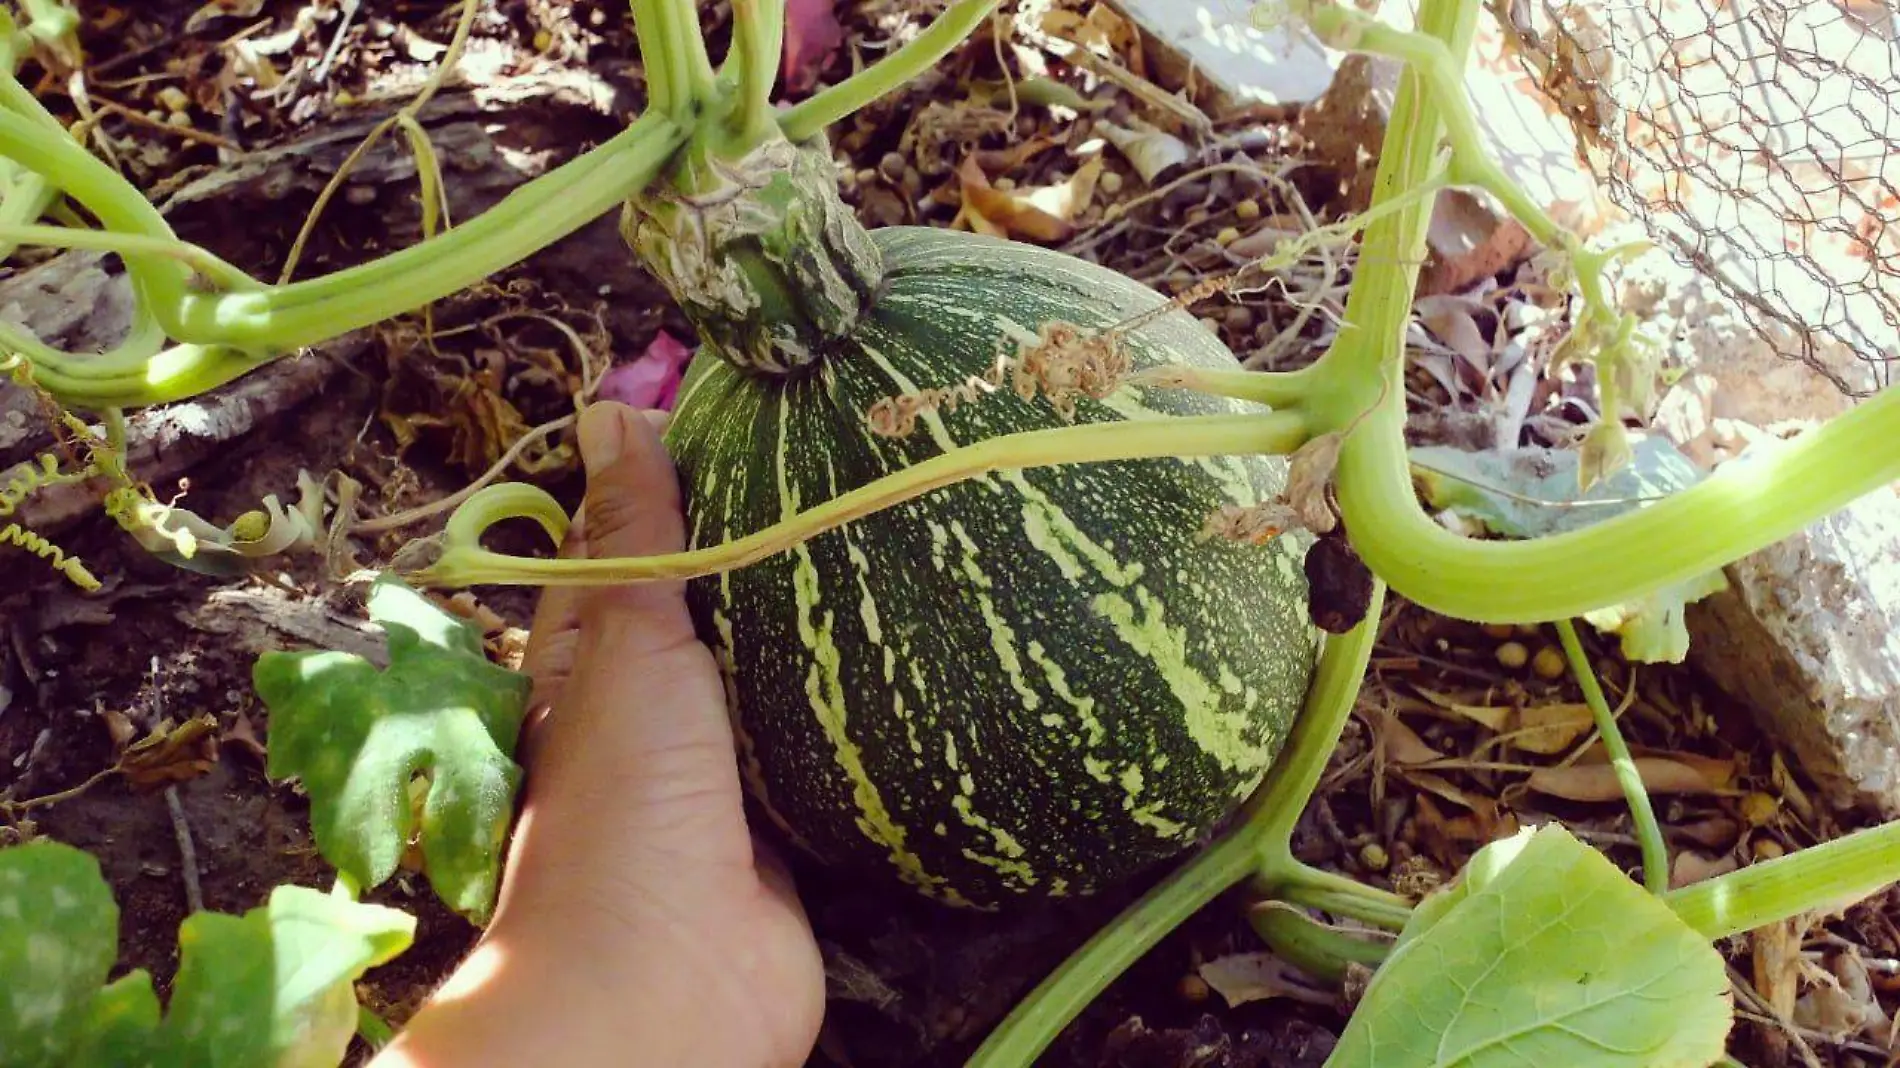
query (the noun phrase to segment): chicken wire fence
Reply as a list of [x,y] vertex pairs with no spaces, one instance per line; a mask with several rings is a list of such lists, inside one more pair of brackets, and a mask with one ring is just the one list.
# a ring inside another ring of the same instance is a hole
[[1800,360],[1850,396],[1866,397],[1900,373],[1900,17],[1895,0],[1489,0],[1530,74],[1573,127],[1587,165],[1610,199],[1641,222],[1657,240],[1737,304],[1750,327],[1787,359]]

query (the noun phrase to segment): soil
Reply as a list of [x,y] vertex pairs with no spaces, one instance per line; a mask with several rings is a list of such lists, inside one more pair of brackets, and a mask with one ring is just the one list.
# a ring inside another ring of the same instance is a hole
[[[215,740],[181,756],[175,789],[206,908],[241,913],[282,882],[324,887],[332,876],[313,848],[302,797],[265,779],[257,741],[269,728],[249,683],[255,652],[342,629],[360,614],[350,595],[306,562],[238,579],[195,574],[155,561],[95,514],[61,535],[109,584],[102,595],[84,597],[16,554],[0,558],[11,581],[0,605],[0,795],[17,801],[74,788],[116,761],[112,724],[128,721],[139,733],[206,714],[216,719]],[[544,323],[453,333],[507,309],[536,308],[598,335],[622,360],[642,352],[661,327],[690,336],[655,286],[632,265],[610,217],[434,312],[443,341],[428,351],[413,326],[369,332],[306,357],[335,364],[311,395],[154,486],[207,516],[230,517],[292,487],[297,471],[350,471],[387,510],[432,499],[462,486],[519,430],[561,414],[564,392],[485,372],[562,346]],[[957,1065],[1015,1001],[1143,887],[1088,902],[988,916],[954,912],[799,864],[797,873],[831,970],[831,1005],[816,1063],[864,1067]],[[529,174],[614,131],[639,107],[639,74],[619,3],[506,0],[484,6],[474,66],[517,87],[539,78],[543,88],[482,102],[469,86],[451,87],[427,116],[444,139],[454,218],[481,212]],[[260,277],[274,277],[322,182],[384,108],[340,106],[337,93],[402,100],[423,67],[398,54],[403,29],[441,42],[458,4],[365,0],[322,88],[193,120],[251,154],[301,145],[288,161],[174,208],[178,230]],[[1344,1019],[1339,1008],[1274,998],[1230,1008],[1195,973],[1204,961],[1260,948],[1238,907],[1212,907],[1181,928],[1101,995],[1040,1063],[1053,1066],[1319,1066]],[[176,931],[187,913],[187,875],[164,783],[140,787],[115,777],[31,813],[7,835],[39,834],[80,846],[98,857],[122,908],[120,969],[149,969],[164,995],[176,967]],[[307,5],[301,0],[272,0],[255,15],[186,29],[199,0],[141,0],[128,8],[88,3],[88,18],[115,29],[88,43],[118,93],[141,94],[136,75],[183,66],[195,85],[215,85],[215,42],[252,22],[281,33]],[[420,219],[398,145],[366,164],[373,174],[331,207],[299,274],[306,278],[414,239]],[[439,905],[422,880],[400,877],[371,896],[420,917],[415,947],[361,983],[364,1002],[396,1023],[406,1018],[471,945],[475,929]],[[1359,877],[1380,877],[1356,858],[1420,810],[1402,798],[1400,818],[1371,802],[1369,740],[1360,729],[1338,757],[1339,780],[1302,827],[1302,852]],[[1372,696],[1394,676],[1416,676],[1437,687],[1539,685],[1500,677],[1485,636],[1401,609]],[[106,125],[136,156],[142,184],[177,188],[229,169],[240,153],[122,123]],[[895,147],[891,120],[917,100],[876,111],[842,141],[861,171],[880,167]],[[1450,872],[1474,844],[1441,826],[1440,838],[1394,844],[1392,859]],[[1265,297],[1218,324],[1238,351],[1258,345],[1260,328],[1292,317]],[[1156,231],[1148,226],[1101,245],[1104,261],[1154,276]],[[852,196],[869,221],[945,222],[954,208],[929,218],[866,187]],[[879,39],[875,19],[907,5],[889,0],[845,5],[851,41]],[[337,5],[315,4],[324,14],[279,61],[322,51],[336,34]],[[1614,815],[1586,809],[1562,813],[1573,826],[1603,828],[1619,861],[1635,862]],[[1761,742],[1732,724],[1696,737],[1694,748],[1759,755]],[[535,478],[572,508],[583,488],[569,455]],[[533,604],[522,592],[483,591],[483,606],[523,627]],[[1660,673],[1683,707],[1699,706],[1695,681]],[[486,384],[488,407],[470,406],[458,382]],[[1451,727],[1424,736],[1455,749]],[[1685,822],[1703,811],[1694,805],[1669,814]],[[1658,727],[1651,740],[1691,744]],[[536,60],[536,36],[558,30]],[[715,38],[724,19],[708,5]]]

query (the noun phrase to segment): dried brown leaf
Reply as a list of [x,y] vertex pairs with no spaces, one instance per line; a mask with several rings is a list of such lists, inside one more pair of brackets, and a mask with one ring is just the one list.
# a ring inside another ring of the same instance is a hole
[[1519,749],[1542,755],[1561,753],[1595,724],[1588,704],[1562,703],[1527,707],[1518,712],[1515,729],[1510,736],[1511,743]]
[[1670,889],[1679,888],[1729,873],[1739,868],[1739,861],[1731,852],[1710,856],[1691,850],[1685,850],[1678,853],[1674,859],[1670,876]]
[[1257,228],[1245,234],[1227,246],[1227,251],[1235,256],[1256,259],[1264,258],[1273,254],[1283,243],[1300,237],[1304,231],[1299,219],[1293,216],[1276,214],[1268,216],[1261,221]]
[[1794,778],[1780,752],[1775,750],[1770,757],[1770,780],[1782,800],[1803,823],[1812,823],[1815,817],[1815,809],[1812,801]]
[[1494,731],[1501,732],[1509,728],[1512,721],[1513,712],[1512,708],[1477,705],[1460,702],[1448,695],[1415,685],[1413,690],[1433,705],[1484,726]]
[[1104,4],[1096,4],[1086,13],[1058,8],[1047,11],[1039,21],[1038,27],[1042,33],[1070,42],[1104,58],[1126,57],[1131,69],[1140,74],[1143,67],[1139,31],[1125,18]]
[[1014,170],[1048,149],[1058,144],[1055,139],[1039,135],[1004,148],[979,150],[972,153],[980,170],[986,174],[991,172],[1006,173]]
[[[1686,765],[1697,770],[1720,790],[1727,791],[1736,788],[1739,772],[1735,757],[1715,757],[1698,753],[1642,746],[1631,746],[1632,755],[1638,758],[1654,757]],[[1600,741],[1590,747],[1582,759],[1591,763],[1605,763],[1609,759]]]
[[1187,144],[1178,137],[1135,119],[1136,126],[1128,129],[1106,121],[1096,123],[1096,130],[1122,153],[1147,185],[1153,185],[1160,176],[1191,159],[1192,153]]
[[1412,363],[1427,372],[1438,385],[1445,390],[1448,397],[1455,401],[1464,397],[1468,392],[1459,376],[1451,356],[1438,352],[1419,352],[1414,355]]
[[186,21],[184,32],[189,35],[199,32],[210,22],[216,19],[229,17],[242,18],[253,18],[262,10],[264,0],[212,0],[195,11]]
[[266,762],[268,754],[266,747],[258,735],[249,715],[241,710],[235,714],[232,726],[226,729],[220,740],[221,744],[235,746],[256,759],[261,767]]
[[[1532,790],[1549,796],[1580,802],[1598,802],[1621,801],[1623,796],[1613,768],[1607,764],[1580,764],[1563,767],[1541,768],[1531,774],[1525,784]],[[1648,757],[1634,760],[1643,784],[1652,795],[1708,795],[1720,792],[1725,785],[1690,764],[1676,760]]]
[[1197,972],[1231,1007],[1274,998],[1285,998],[1315,1005],[1329,1005],[1333,1001],[1330,995],[1307,984],[1302,973],[1269,952],[1231,954],[1201,964]]
[[1390,763],[1403,766],[1428,763],[1445,759],[1445,755],[1425,742],[1400,719],[1394,715],[1383,715],[1376,729],[1383,758]]
[[1400,773],[1405,780],[1418,788],[1473,812],[1487,815],[1495,819],[1499,804],[1494,800],[1459,788],[1444,777],[1432,773],[1406,769]]
[[144,738],[128,747],[120,759],[119,767],[126,780],[136,786],[149,787],[187,781],[207,773],[216,765],[218,724],[215,716],[202,714],[174,727],[168,721],[162,723]]
[[1891,1023],[1876,997],[1866,960],[1856,951],[1851,949],[1831,956],[1826,972],[1814,976],[1817,980],[1809,992],[1798,998],[1792,1017],[1798,1025],[1821,1032],[1838,1042],[1862,1035],[1877,1039],[1883,1038]]
[[1311,439],[1294,452],[1290,460],[1284,496],[1306,528],[1316,534],[1328,534],[1337,527],[1337,518],[1328,499],[1328,492],[1333,480],[1343,442],[1343,433],[1333,432]]
[[1473,314],[1470,302],[1458,297],[1436,296],[1421,298],[1416,305],[1421,321],[1438,340],[1458,355],[1468,366],[1471,374],[1460,376],[1470,385],[1479,385],[1488,380],[1491,372],[1492,352]]
[[1706,848],[1715,849],[1726,849],[1733,846],[1740,832],[1740,825],[1738,821],[1724,817],[1713,817],[1674,826],[1673,830],[1676,834]]
[[951,227],[966,226],[975,232],[1001,237],[1022,238],[1049,243],[1065,240],[1075,232],[1073,222],[1093,196],[1095,184],[1103,165],[1101,155],[1091,156],[1069,179],[1056,185],[1006,191],[994,188],[974,156],[967,156],[957,170],[963,205]]
[[125,714],[117,710],[107,709],[102,712],[102,717],[115,751],[123,750],[136,736],[137,728]]

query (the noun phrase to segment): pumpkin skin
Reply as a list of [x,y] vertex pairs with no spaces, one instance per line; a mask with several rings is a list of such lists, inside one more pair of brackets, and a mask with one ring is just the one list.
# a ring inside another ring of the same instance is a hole
[[[754,565],[688,583],[690,613],[722,667],[748,792],[795,843],[827,863],[893,876],[946,903],[989,908],[1014,899],[1088,894],[1120,882],[1195,845],[1257,787],[1279,751],[1311,680],[1319,639],[1307,616],[1302,541],[1284,535],[1263,546],[1201,537],[1205,519],[1221,507],[1268,500],[1284,485],[1284,462],[1267,456],[1140,460],[1002,471],[957,484],[853,522]],[[882,397],[957,384],[992,367],[1001,342],[1059,320],[1101,329],[1162,304],[1162,297],[1117,272],[1047,250],[967,233],[911,227],[872,230],[883,277],[853,329],[788,374],[742,370],[708,343],[690,367],[666,437],[685,491],[690,545],[697,548],[741,537],[947,449],[1000,435],[1066,425],[1050,404],[1002,390],[920,420],[902,440],[872,434],[864,415]],[[1122,339],[1136,369],[1169,362],[1232,370],[1234,356],[1195,318],[1173,310]],[[1103,401],[1078,399],[1074,423],[1264,411],[1259,406],[1181,390],[1127,386]]]

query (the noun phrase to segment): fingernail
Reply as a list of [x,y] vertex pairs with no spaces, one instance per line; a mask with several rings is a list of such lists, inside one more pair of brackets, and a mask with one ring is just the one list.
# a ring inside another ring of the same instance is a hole
[[584,410],[579,419],[577,431],[579,446],[585,470],[589,476],[598,476],[616,461],[623,451],[626,431],[625,406],[612,402],[597,402]]

